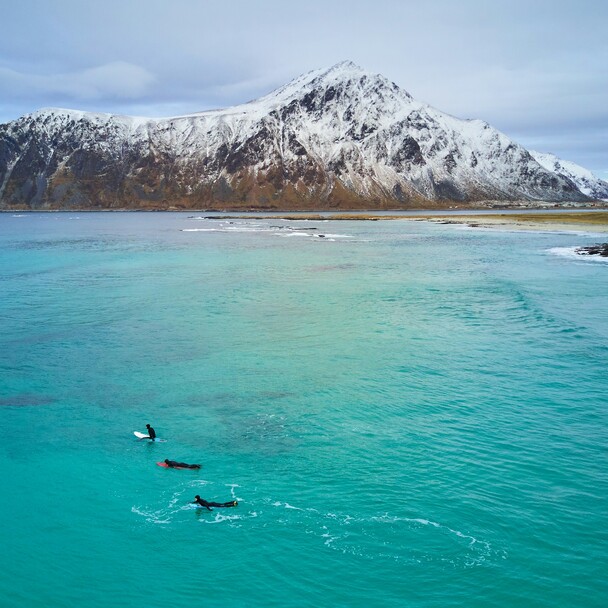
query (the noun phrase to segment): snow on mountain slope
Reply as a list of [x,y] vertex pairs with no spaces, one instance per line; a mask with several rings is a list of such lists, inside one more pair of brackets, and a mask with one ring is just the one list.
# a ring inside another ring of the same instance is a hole
[[327,69],[310,72],[262,98],[230,108],[164,119],[151,119],[56,109],[41,110],[0,127],[0,207],[64,208],[77,207],[105,208],[124,207],[150,208],[182,207],[331,208],[419,207],[440,201],[518,200],[575,201],[588,200],[571,178],[543,168],[525,149],[480,120],[460,120],[417,101],[386,78],[365,71],[348,61]]
[[530,150],[530,153],[537,162],[546,169],[571,180],[578,188],[582,192],[586,195],[592,198],[602,200],[608,200],[608,182],[602,180],[598,178],[590,171],[573,162],[569,161],[563,160],[552,154],[546,153],[542,153]]

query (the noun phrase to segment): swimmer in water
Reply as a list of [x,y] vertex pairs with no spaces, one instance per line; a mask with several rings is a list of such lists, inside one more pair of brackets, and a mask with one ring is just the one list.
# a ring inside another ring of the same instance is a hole
[[203,499],[197,494],[193,503],[206,508],[210,511],[213,510],[209,507],[233,507],[238,505],[238,502],[235,500],[223,503],[209,502]]
[[169,468],[174,468],[178,467],[181,468],[196,469],[200,469],[202,465],[198,464],[191,464],[165,459],[164,462]]

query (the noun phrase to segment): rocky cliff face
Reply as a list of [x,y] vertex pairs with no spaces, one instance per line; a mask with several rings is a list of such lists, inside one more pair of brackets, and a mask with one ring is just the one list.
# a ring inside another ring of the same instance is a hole
[[585,201],[589,199],[570,178],[543,167],[525,149],[482,121],[462,121],[421,103],[381,76],[368,73],[347,61],[328,69],[307,74],[259,100],[227,109],[159,120],[54,109],[41,110],[0,127],[0,208],[64,209],[77,208],[258,208],[262,209],[385,208],[427,207],[449,201],[473,202],[483,200]]

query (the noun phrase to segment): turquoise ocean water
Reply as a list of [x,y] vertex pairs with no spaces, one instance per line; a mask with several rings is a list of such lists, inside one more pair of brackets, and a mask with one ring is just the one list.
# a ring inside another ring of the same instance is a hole
[[[0,513],[0,606],[228,606],[604,607],[608,600],[608,263],[569,255],[571,247],[603,241],[590,234],[502,232],[418,222],[312,222],[256,219],[214,221],[167,213],[75,214],[0,214],[0,455],[2,462]],[[203,512],[188,504],[197,494],[214,501],[239,500],[238,508]],[[154,463],[165,458],[203,463],[200,471],[165,470]],[[140,442],[133,436],[150,422],[167,443]]]

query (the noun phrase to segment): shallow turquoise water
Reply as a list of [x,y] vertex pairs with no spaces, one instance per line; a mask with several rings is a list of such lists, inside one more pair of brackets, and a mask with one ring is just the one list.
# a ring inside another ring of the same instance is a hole
[[[4,462],[0,508],[0,606],[186,606],[196,602],[242,606],[605,606],[608,596],[608,403],[608,263],[565,255],[569,247],[599,242],[593,235],[493,232],[418,222],[287,222],[280,220],[205,221],[178,214],[64,214],[0,214],[0,454]],[[238,498],[238,508],[202,513],[188,504],[196,494],[218,502]],[[153,463],[166,458],[203,463],[202,471],[164,470]],[[151,423],[167,443],[141,443],[131,434]]]

